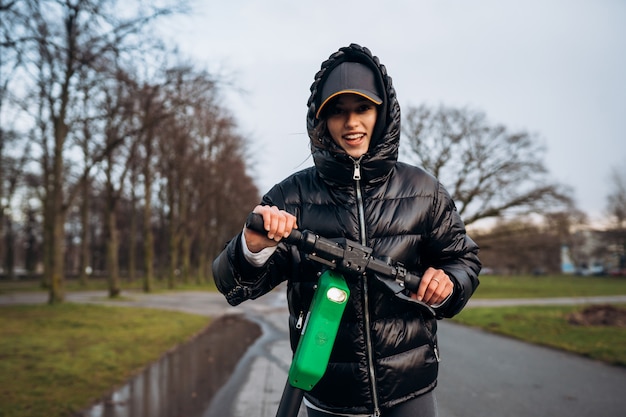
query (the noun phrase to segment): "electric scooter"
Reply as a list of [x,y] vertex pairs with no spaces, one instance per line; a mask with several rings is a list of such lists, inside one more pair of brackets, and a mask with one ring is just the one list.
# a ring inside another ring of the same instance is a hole
[[[341,319],[349,298],[350,292],[343,274],[360,275],[371,272],[391,291],[398,297],[420,305],[435,315],[434,310],[429,305],[410,298],[408,292],[417,292],[420,280],[419,276],[408,271],[400,264],[390,259],[373,257],[371,248],[347,239],[335,240],[327,239],[307,230],[300,231],[294,228],[286,239],[281,240],[295,246],[310,259],[327,267],[326,271],[320,275],[317,285],[288,374],[288,379],[278,407],[276,417],[297,417],[304,394],[315,386],[325,373]],[[262,216],[252,212],[247,218],[246,227],[260,233],[265,233]]]

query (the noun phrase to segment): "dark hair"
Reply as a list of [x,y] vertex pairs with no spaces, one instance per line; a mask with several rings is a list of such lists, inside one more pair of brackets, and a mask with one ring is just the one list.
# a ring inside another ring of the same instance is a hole
[[322,149],[328,149],[330,144],[334,142],[329,136],[327,126],[326,115],[322,114],[316,125],[313,130],[313,136],[310,142],[312,152],[315,148]]

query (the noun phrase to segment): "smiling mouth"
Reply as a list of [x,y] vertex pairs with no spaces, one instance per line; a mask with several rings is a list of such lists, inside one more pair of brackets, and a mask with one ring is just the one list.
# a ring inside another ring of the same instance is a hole
[[364,136],[365,138],[365,134],[361,133],[357,133],[353,134],[343,135],[344,140],[349,141],[355,141],[363,138]]

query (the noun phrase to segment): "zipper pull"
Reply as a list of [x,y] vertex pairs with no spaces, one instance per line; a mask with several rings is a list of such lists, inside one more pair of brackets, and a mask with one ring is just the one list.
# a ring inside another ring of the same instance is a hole
[[295,327],[299,330],[302,329],[304,317],[304,312],[302,311],[300,311]]
[[434,348],[434,352],[436,359],[438,363],[442,361],[441,360],[439,353],[438,348],[435,344]]
[[361,180],[361,175],[360,162],[362,158],[361,156],[358,160],[354,160],[354,170],[353,179],[358,181]]

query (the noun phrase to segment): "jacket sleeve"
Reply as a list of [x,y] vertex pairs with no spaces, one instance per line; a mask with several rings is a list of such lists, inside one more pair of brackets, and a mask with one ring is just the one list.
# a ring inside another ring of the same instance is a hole
[[479,246],[468,236],[463,222],[451,197],[440,183],[438,187],[432,213],[433,224],[428,240],[426,250],[429,265],[443,270],[447,273],[454,283],[454,292],[452,297],[442,306],[437,309],[438,316],[450,318],[459,313],[467,303],[479,284],[478,275],[481,269],[481,264],[478,256]]
[[[239,234],[229,241],[224,249],[213,261],[212,270],[217,289],[223,294],[228,302],[233,306],[249,299],[255,299],[265,294],[284,281],[288,279],[287,268],[290,264],[288,247],[284,244],[280,243],[274,253],[262,267],[256,267],[249,263],[245,258],[241,241],[243,233]],[[276,186],[264,196],[261,204],[284,206],[280,187]]]
[[229,304],[235,306],[248,299],[255,299],[269,292],[286,278],[276,260],[282,257],[285,251],[282,244],[264,266],[258,267],[252,265],[244,258],[241,239],[243,235],[240,233],[228,243],[223,251],[217,256],[212,265],[212,270],[217,289],[224,295]]

